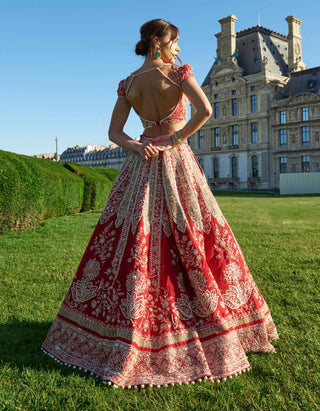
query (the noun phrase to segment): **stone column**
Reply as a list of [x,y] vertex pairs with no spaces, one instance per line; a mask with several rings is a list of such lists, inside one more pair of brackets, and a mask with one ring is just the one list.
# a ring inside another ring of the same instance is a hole
[[223,61],[228,60],[229,56],[230,56],[235,52],[236,48],[235,22],[237,18],[234,14],[219,20],[219,22],[221,25],[221,32],[216,34],[217,42],[217,57]]
[[302,20],[299,19],[293,16],[289,16],[285,18],[288,23],[288,27],[289,31],[288,36],[288,68],[289,72],[298,71],[306,69],[306,65],[303,63],[302,59],[301,40],[300,27]]

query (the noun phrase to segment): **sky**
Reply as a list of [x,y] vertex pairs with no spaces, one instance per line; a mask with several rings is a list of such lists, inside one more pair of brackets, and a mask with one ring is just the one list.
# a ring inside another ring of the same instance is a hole
[[[205,1],[185,0],[180,2],[165,0],[155,2],[139,0],[0,0],[0,149],[28,155],[56,152],[55,140],[57,136],[59,154],[69,147],[90,144],[109,146],[107,132],[114,104],[117,98],[116,92],[119,81],[137,69],[143,62],[143,57],[135,55],[134,48],[139,39],[139,29],[144,22],[156,18],[163,18],[178,26],[180,33],[180,56],[184,63],[192,64],[197,81],[201,84],[213,63],[217,46],[215,34],[220,32],[219,19],[233,14],[237,16],[236,31],[240,31],[258,24],[260,17],[260,25],[285,35],[289,34],[286,16],[293,15],[303,20],[301,27],[303,60],[308,68],[320,66],[319,26],[320,0],[254,0]],[[124,131],[134,139],[143,132],[140,120],[131,112]]]

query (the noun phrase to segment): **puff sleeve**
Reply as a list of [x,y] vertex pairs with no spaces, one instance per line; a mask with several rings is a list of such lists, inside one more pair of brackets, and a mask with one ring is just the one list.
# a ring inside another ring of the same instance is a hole
[[118,87],[117,92],[118,96],[126,97],[126,80],[128,79],[124,79],[120,81]]
[[189,77],[192,76],[194,76],[192,72],[193,69],[191,65],[187,64],[182,65],[184,66],[179,66],[178,69],[178,74],[177,72],[179,79],[180,83],[181,83]]

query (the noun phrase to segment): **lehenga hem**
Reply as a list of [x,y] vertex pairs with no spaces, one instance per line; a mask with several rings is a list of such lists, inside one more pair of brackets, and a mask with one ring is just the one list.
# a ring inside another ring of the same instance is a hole
[[118,385],[114,383],[110,380],[103,379],[100,375],[95,374],[89,370],[84,369],[80,367],[67,362],[63,362],[59,359],[48,352],[42,347],[41,348],[42,352],[47,355],[59,364],[71,368],[81,370],[87,373],[91,376],[95,376],[96,378],[100,378],[101,383],[116,388],[128,389],[149,388],[156,387],[158,388],[185,384],[186,385],[198,383],[207,381],[208,382],[214,382],[218,383],[227,381],[235,376],[239,376],[244,373],[252,370],[251,366],[242,369],[232,374],[221,376],[221,378],[213,377],[215,376],[205,375],[195,380],[190,380],[182,381],[174,383],[154,384],[147,384],[127,385],[129,386],[122,385]]
[[220,381],[242,373],[251,368],[246,353],[251,352],[261,352],[272,353],[276,351],[270,341],[279,338],[275,328],[273,328],[270,313],[267,313],[264,321],[231,330],[228,333],[203,339],[199,338],[186,340],[183,346],[179,343],[153,350],[136,347],[123,341],[106,338],[102,339],[66,320],[58,317],[53,324],[51,343],[47,341],[42,345],[42,351],[61,364],[80,369],[101,378],[102,382],[117,387],[128,388],[138,386],[162,386],[191,383],[202,380]]

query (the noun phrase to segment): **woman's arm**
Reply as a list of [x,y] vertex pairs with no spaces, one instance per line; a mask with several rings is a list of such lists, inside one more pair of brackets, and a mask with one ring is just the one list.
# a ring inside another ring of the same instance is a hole
[[185,139],[198,130],[210,117],[212,113],[212,108],[210,103],[205,94],[193,76],[189,76],[186,80],[182,82],[182,91],[184,92],[195,109],[195,113],[193,115],[181,130],[182,135]]
[[113,110],[108,133],[110,140],[120,146],[126,149],[139,153],[141,157],[147,160],[151,158],[154,155],[158,153],[158,149],[154,147],[149,143],[142,143],[131,138],[123,131],[123,129],[128,118],[130,112],[131,106],[125,97],[118,97],[118,99]]

